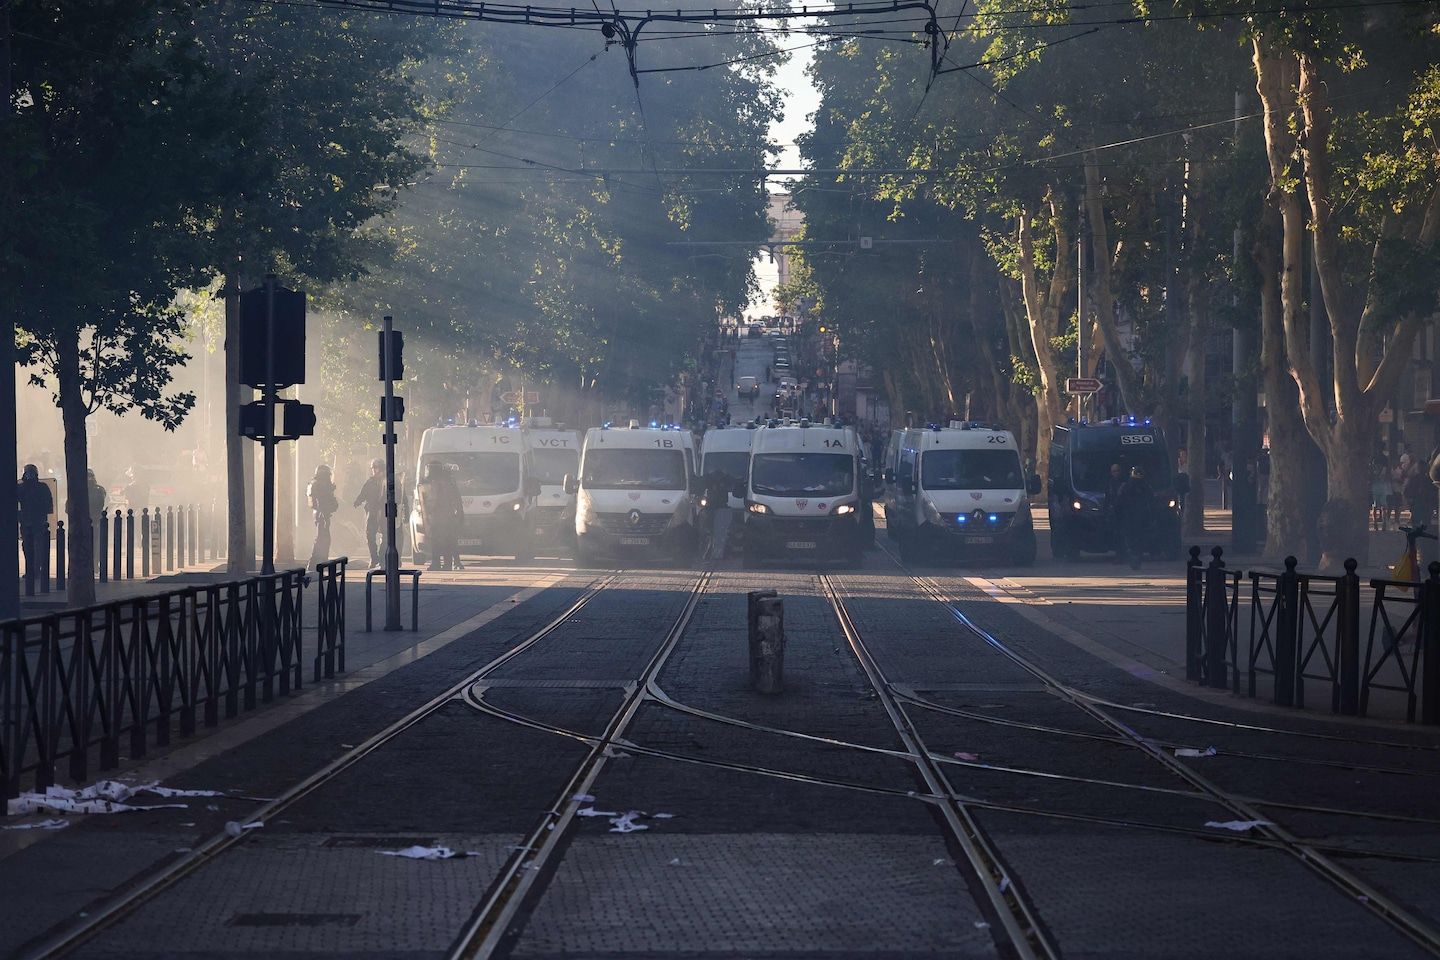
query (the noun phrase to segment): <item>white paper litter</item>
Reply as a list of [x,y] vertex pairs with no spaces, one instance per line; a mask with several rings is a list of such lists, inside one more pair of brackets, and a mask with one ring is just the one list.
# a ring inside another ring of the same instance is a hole
[[39,822],[8,825],[0,828],[6,830],[29,830],[33,829],[54,830],[64,829],[69,826],[72,821],[61,819],[47,819]]
[[668,865],[683,865],[681,859],[677,857],[670,860]]
[[999,887],[999,891],[1003,893],[1009,888],[1011,882],[1009,876],[1002,877]]
[[264,824],[262,821],[254,821],[242,824],[236,821],[230,821],[225,824],[225,832],[232,837],[239,837],[244,833],[256,829],[263,828]]
[[603,756],[610,758],[631,758],[631,755],[623,751],[617,750],[613,747],[607,746],[603,752]]
[[576,815],[582,817],[602,817],[613,818],[621,815],[616,811],[601,811],[597,810],[593,807],[584,807],[576,810]]
[[649,826],[635,822],[636,818],[645,815],[638,811],[630,811],[625,814],[611,819],[612,826],[609,832],[620,833],[626,833],[647,830]]
[[958,751],[953,754],[954,757],[963,761],[975,762],[980,760],[980,756],[977,753]]
[[594,795],[580,793],[572,796],[571,800],[576,802],[587,803],[593,803],[596,799]]
[[7,801],[7,813],[12,816],[44,812],[102,814],[161,809],[186,809],[186,804],[158,804],[138,805],[125,802],[142,793],[148,793],[166,797],[189,795],[182,792],[172,792],[167,788],[158,787],[156,782],[140,784],[129,784],[111,780],[102,780],[85,787],[71,788],[54,785],[47,787],[43,793],[30,791]]
[[1271,825],[1271,821],[1263,820],[1234,820],[1225,822],[1213,821],[1206,822],[1205,827],[1230,830],[1237,832],[1245,832],[1258,827]]
[[675,814],[661,812],[650,815],[652,819],[671,819],[675,817]]
[[476,855],[471,852],[458,852],[448,847],[442,846],[427,847],[418,845],[398,850],[384,850],[376,851],[381,855],[399,857],[415,860],[444,860]]
[[991,925],[987,922],[983,921],[974,921],[974,927],[978,929],[988,929]]
[[1218,751],[1214,746],[1209,746],[1204,751],[1194,748],[1179,748],[1175,749],[1174,754],[1177,758],[1198,758],[1211,757],[1217,755]]

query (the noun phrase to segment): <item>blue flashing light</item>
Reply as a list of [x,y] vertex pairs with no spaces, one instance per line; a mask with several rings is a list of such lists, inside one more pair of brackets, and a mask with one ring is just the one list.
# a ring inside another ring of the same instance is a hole
[[968,515],[962,513],[957,516],[957,522],[960,524],[967,524],[969,519]]
[[651,428],[655,428],[658,426],[657,422],[652,420],[649,424]]
[[1146,418],[1143,422],[1143,426],[1151,426],[1152,422],[1151,418]]
[[987,517],[990,523],[998,523],[999,519],[998,514],[991,514]]

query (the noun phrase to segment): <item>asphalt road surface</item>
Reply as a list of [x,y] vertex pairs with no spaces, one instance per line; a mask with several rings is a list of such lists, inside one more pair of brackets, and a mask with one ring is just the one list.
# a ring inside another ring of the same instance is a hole
[[[410,663],[176,773],[169,786],[224,792],[169,808],[86,818],[10,852],[0,869],[0,953],[13,956],[150,957],[1135,957],[1413,957],[1440,951],[1440,737],[1414,728],[1347,725],[1294,714],[1257,715],[1158,687],[1054,637],[970,585],[960,570],[903,568],[877,548],[860,569],[770,568],[563,570],[481,563],[444,581],[452,599],[472,595],[476,613],[497,603],[496,577],[546,585]],[[785,692],[756,694],[748,678],[745,593],[774,588],[785,599]],[[455,856],[430,861],[393,855],[412,847],[449,849]]]

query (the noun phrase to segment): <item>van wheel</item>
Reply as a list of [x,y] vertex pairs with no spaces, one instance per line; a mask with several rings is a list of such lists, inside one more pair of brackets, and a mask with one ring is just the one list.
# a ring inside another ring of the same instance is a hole
[[1078,559],[1078,552],[1072,544],[1070,538],[1062,527],[1052,525],[1051,532],[1051,554],[1055,560],[1065,562],[1072,562]]
[[918,544],[918,536],[913,532],[902,531],[897,534],[900,557],[905,564],[914,564],[920,561],[920,552]]

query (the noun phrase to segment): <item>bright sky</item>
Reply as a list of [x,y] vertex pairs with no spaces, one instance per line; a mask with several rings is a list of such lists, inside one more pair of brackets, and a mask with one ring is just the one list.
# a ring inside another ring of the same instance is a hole
[[[797,136],[812,129],[811,115],[819,105],[819,94],[804,71],[811,59],[811,49],[795,52],[777,71],[776,81],[784,95],[784,118],[771,126],[771,140],[783,145],[775,165],[787,168],[800,167],[800,155],[794,144]],[[746,311],[746,317],[768,315],[774,312],[771,300],[772,292],[777,281],[777,267],[763,254],[755,259],[754,269],[760,285],[760,299],[753,301]],[[767,185],[773,190],[783,189],[783,181],[773,180]]]

